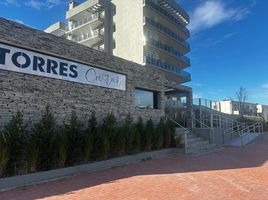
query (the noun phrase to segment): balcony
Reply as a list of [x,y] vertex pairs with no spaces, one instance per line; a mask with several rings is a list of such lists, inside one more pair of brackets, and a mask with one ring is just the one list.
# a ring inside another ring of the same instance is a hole
[[91,0],[89,1],[85,1],[77,6],[71,9],[66,12],[66,18],[67,20],[76,19],[80,19],[83,15],[87,15],[90,13],[96,13],[103,9],[105,7],[110,4],[110,1],[104,0]]
[[159,6],[151,0],[146,0],[145,3],[145,5],[151,8],[156,11],[163,16],[173,23],[189,37],[190,33],[188,29],[184,26],[182,22],[181,22],[175,17],[167,11],[160,6]]
[[93,13],[95,14],[91,14],[87,17],[81,20],[73,22],[71,27],[66,31],[66,34],[70,34],[78,32],[79,32],[87,30],[89,25],[91,29],[94,29],[103,23],[102,16],[102,15],[98,13]]
[[72,38],[71,40],[75,42],[83,44],[87,46],[92,46],[97,43],[101,41],[102,40],[103,40],[104,31],[102,30],[95,30],[93,31],[87,32],[80,35]]
[[189,15],[178,5],[176,1],[172,0],[158,0],[159,4],[164,8],[170,12],[174,13],[174,15],[175,15],[183,22],[181,23],[189,24]]
[[145,17],[145,24],[148,24],[159,31],[175,40],[186,49],[189,50],[190,50],[190,45],[177,34],[172,31],[161,24],[148,17]]
[[162,42],[149,37],[147,41],[149,45],[162,51],[178,59],[182,62],[183,62],[182,65],[183,67],[187,67],[190,66],[190,59],[185,56],[180,52],[172,47],[166,44],[162,43]]
[[165,71],[178,75],[183,79],[182,82],[186,82],[191,81],[191,77],[190,73],[186,72],[187,71],[182,71],[182,70],[175,66],[173,66],[159,59],[157,59],[149,55],[146,55],[145,58],[145,63],[152,66],[157,67]]

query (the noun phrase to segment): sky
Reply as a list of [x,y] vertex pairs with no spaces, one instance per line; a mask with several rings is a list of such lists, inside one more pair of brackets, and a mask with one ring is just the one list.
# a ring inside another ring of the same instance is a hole
[[[185,84],[193,88],[193,94],[194,98],[203,98],[212,100],[237,99],[235,94],[241,86],[247,89],[248,97],[248,102],[259,103],[268,105],[268,14],[267,10],[268,6],[268,0],[176,0],[189,14],[191,23],[188,27],[191,32],[191,36],[188,41],[191,46],[191,51],[187,55],[191,60],[191,67],[185,70],[191,73],[192,77],[192,82]],[[55,22],[65,20],[65,14],[68,4],[68,0],[0,0],[0,17],[16,21],[40,30],[43,30]],[[78,2],[83,2],[83,0],[78,0]]]

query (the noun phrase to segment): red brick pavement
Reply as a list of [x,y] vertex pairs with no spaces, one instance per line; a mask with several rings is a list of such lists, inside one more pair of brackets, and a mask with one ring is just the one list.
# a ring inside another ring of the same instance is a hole
[[80,175],[66,179],[6,192],[0,193],[0,200],[29,200],[33,199],[62,200],[97,200],[101,199],[106,200],[181,200],[268,200],[268,135],[264,140],[258,141],[248,146],[241,148],[226,148],[215,152],[194,157],[189,157],[181,155],[173,155],[165,158],[153,160],[127,166],[112,169],[96,173]]

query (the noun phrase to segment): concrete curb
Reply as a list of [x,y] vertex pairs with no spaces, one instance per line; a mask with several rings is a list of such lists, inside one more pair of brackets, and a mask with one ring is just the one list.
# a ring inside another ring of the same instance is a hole
[[179,149],[174,148],[165,149],[156,151],[146,152],[128,156],[121,157],[103,161],[97,162],[81,165],[70,167],[58,169],[42,172],[40,172],[19,176],[4,178],[0,178],[0,192],[9,190],[25,186],[38,184],[51,181],[65,178],[71,176],[77,175],[83,173],[89,173],[94,172],[101,171],[115,167],[137,163],[141,162],[146,160],[159,158],[167,156],[174,153],[182,153],[183,151]]

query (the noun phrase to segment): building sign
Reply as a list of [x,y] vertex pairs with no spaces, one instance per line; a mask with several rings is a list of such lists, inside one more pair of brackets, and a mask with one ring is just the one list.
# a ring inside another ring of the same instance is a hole
[[120,74],[88,65],[86,65],[66,60],[30,51],[19,48],[13,47],[8,45],[0,44],[0,69],[34,75],[52,78],[86,84],[126,91],[126,75]]

